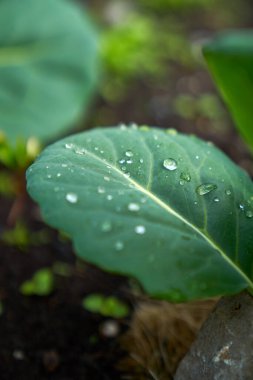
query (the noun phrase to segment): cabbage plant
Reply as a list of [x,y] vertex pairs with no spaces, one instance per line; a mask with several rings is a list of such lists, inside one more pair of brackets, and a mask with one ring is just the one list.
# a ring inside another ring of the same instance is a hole
[[[75,250],[78,256],[109,271],[127,275],[137,279],[147,293],[154,297],[179,302],[233,294],[246,290],[251,295],[253,291],[253,185],[249,175],[212,144],[195,137],[178,133],[173,129],[168,130],[145,126],[121,126],[115,127],[105,127],[67,137],[47,147],[27,172],[27,189],[33,199],[40,205],[44,219],[48,224],[65,232],[72,238]],[[252,84],[253,36],[249,33],[229,36],[213,42],[205,48],[205,56],[221,90],[245,138],[252,145],[253,135],[251,126],[252,114],[251,100],[253,93]],[[221,347],[212,360],[214,372],[210,378],[228,378],[232,372],[234,378],[249,378],[245,374],[240,377],[246,365],[239,365],[228,356],[231,345],[238,347],[237,355],[242,344],[247,345],[248,341],[239,342],[238,334],[228,329],[227,335],[223,336],[219,329],[212,331],[216,339],[215,347]],[[206,357],[203,353],[208,347],[208,336],[204,335],[207,342],[206,347],[194,351],[194,365],[204,371],[201,378],[206,375]],[[196,379],[194,370],[192,378],[187,366],[187,379]],[[219,372],[219,365],[225,365],[224,372]],[[186,379],[178,373],[176,379]],[[242,73],[241,82],[238,78],[237,73]],[[227,338],[232,341],[226,346]],[[222,312],[217,318],[222,318]]]
[[34,200],[40,204],[43,216],[47,223],[67,233],[73,240],[76,252],[82,258],[105,269],[134,277],[140,281],[146,291],[153,296],[177,302],[235,293],[247,288],[253,290],[252,273],[251,269],[253,238],[251,233],[253,224],[253,185],[248,175],[211,144],[195,137],[177,133],[173,130],[160,130],[156,128],[123,126],[116,128],[101,128],[68,137],[46,148],[42,154],[28,170],[28,191]]

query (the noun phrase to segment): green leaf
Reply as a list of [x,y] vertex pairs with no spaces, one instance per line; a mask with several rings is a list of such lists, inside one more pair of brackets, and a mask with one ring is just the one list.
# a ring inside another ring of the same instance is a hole
[[253,131],[252,127],[253,111],[252,105],[253,91],[253,31],[235,31],[221,34],[204,47],[203,51],[211,73],[236,123],[239,130],[246,141],[253,150]]
[[103,295],[99,294],[91,294],[83,299],[82,304],[85,309],[89,311],[94,313],[98,313],[106,317],[121,318],[125,317],[129,314],[129,310],[126,304],[121,301],[115,297],[111,296],[112,297],[107,297]]
[[176,301],[188,300],[238,292],[247,287],[253,288],[252,278],[253,224],[253,187],[249,176],[212,145],[192,136],[177,134],[175,130],[164,131],[153,128],[135,126],[128,128],[124,126],[118,128],[103,128],[71,136],[48,147],[27,171],[28,190],[34,200],[40,204],[44,218],[50,225],[67,232],[74,242],[75,250],[80,257],[105,269],[135,277],[151,295]]
[[50,268],[43,268],[34,273],[33,277],[29,280],[28,280],[21,284],[20,288],[20,292],[24,295],[29,296],[33,295],[42,296],[46,296],[52,293],[52,292],[54,288],[54,277]]
[[85,110],[96,81],[97,71],[97,47],[96,34],[87,16],[83,11],[69,1],[65,0],[0,0],[0,21],[1,27],[0,38],[0,131],[4,132],[13,143],[19,138],[27,138],[34,136],[44,141],[49,139],[69,128]]

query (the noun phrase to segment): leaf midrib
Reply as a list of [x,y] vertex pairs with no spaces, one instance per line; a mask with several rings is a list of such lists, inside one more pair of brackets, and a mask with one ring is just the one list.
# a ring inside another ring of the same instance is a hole
[[104,159],[102,159],[98,156],[86,149],[85,152],[87,154],[98,161],[103,165],[108,165],[127,181],[132,184],[141,192],[151,199],[163,209],[180,220],[187,225],[201,236],[211,246],[217,251],[219,252],[224,260],[238,272],[241,277],[245,280],[251,289],[253,289],[253,282],[248,277],[226,254],[221,247],[216,244],[210,237],[206,235],[193,224],[191,223],[168,205],[161,200],[153,193],[149,191],[143,187],[130,177],[126,177],[122,171],[120,170],[113,164]]

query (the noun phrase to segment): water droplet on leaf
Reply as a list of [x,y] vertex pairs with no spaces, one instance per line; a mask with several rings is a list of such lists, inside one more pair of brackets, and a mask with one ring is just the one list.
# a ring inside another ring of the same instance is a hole
[[248,218],[252,218],[253,216],[253,212],[250,210],[249,209],[246,213],[246,217]]
[[66,143],[65,146],[66,149],[73,149],[74,145],[73,143]]
[[178,133],[176,129],[172,128],[170,128],[166,130],[166,133],[170,135],[174,135],[173,136],[177,135],[177,133]]
[[129,157],[133,157],[134,154],[133,153],[131,150],[127,150],[125,153],[126,156]]
[[213,200],[215,201],[213,202],[219,202],[221,200],[217,197],[216,196]]
[[203,195],[207,194],[216,189],[217,189],[217,185],[209,183],[205,184],[203,184],[197,187],[196,189],[196,193],[202,196]]
[[225,189],[225,194],[229,196],[230,195],[232,194],[231,190],[227,189],[226,191]]
[[115,249],[118,251],[121,251],[124,247],[124,245],[122,241],[116,241],[115,245]]
[[105,188],[101,186],[97,186],[99,187],[97,189],[98,193],[103,194],[101,193],[105,193]]
[[177,163],[174,159],[170,158],[166,159],[163,162],[163,167],[168,170],[173,171],[177,169]]
[[75,153],[80,155],[84,155],[85,154],[85,150],[82,148],[78,148],[78,146],[75,150]]
[[138,234],[143,234],[147,231],[146,230],[145,226],[141,225],[139,225],[135,227],[135,232]]
[[103,232],[107,232],[111,231],[112,227],[112,225],[110,221],[106,221],[103,223],[101,228]]
[[184,182],[189,182],[191,181],[191,177],[189,173],[185,172],[182,172],[180,175],[180,179]]
[[136,203],[129,203],[128,208],[128,210],[133,211],[139,211],[140,210],[140,206]]
[[77,194],[73,193],[67,193],[66,196],[66,200],[71,203],[77,203],[78,199],[78,198]]

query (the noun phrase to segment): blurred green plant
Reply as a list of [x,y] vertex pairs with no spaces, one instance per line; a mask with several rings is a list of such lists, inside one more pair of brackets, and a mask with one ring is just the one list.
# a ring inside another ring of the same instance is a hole
[[94,313],[98,313],[106,317],[121,318],[125,317],[129,314],[129,310],[128,306],[117,298],[113,296],[109,296],[109,297],[99,294],[90,294],[90,295],[84,298],[82,302],[82,306],[87,310]]
[[28,280],[22,283],[19,290],[20,290],[21,294],[28,296],[36,295],[37,296],[46,296],[51,294],[54,289],[54,276],[52,272],[51,268],[44,268],[35,272],[30,280]]
[[60,261],[58,261],[54,263],[52,267],[52,270],[54,274],[64,277],[70,277],[73,273],[73,268],[67,263]]
[[2,135],[0,135],[0,163],[9,169],[13,170],[17,170],[17,169],[21,170],[26,168],[36,157],[40,153],[41,149],[41,145],[38,139],[31,137],[27,140],[20,138],[16,140],[14,144],[10,144],[8,140]]
[[153,9],[158,9],[162,10],[167,9],[174,9],[178,10],[183,9],[183,10],[195,7],[208,7],[213,6],[213,3],[217,0],[213,0],[211,3],[210,0],[139,0],[140,3]]
[[176,97],[174,101],[174,108],[177,114],[186,119],[194,119],[200,116],[204,117],[213,121],[215,121],[224,118],[225,113],[221,103],[218,98],[215,94],[208,93],[204,93],[196,97],[189,94],[182,94]]
[[17,247],[22,250],[25,250],[32,245],[36,246],[45,244],[49,242],[49,237],[46,229],[43,229],[37,232],[32,232],[29,228],[24,221],[18,220],[15,225],[12,229],[4,230],[1,234],[1,241],[10,246]]
[[153,82],[164,77],[170,69],[168,62],[176,62],[179,64],[192,67],[196,62],[186,35],[182,27],[171,23],[168,27],[167,23],[163,24],[157,19],[136,13],[130,15],[121,23],[115,23],[109,28],[105,29],[102,35],[102,57],[107,74],[103,83],[102,92],[106,99],[118,101],[120,96],[124,95],[130,83],[138,79],[144,79],[149,82]]

